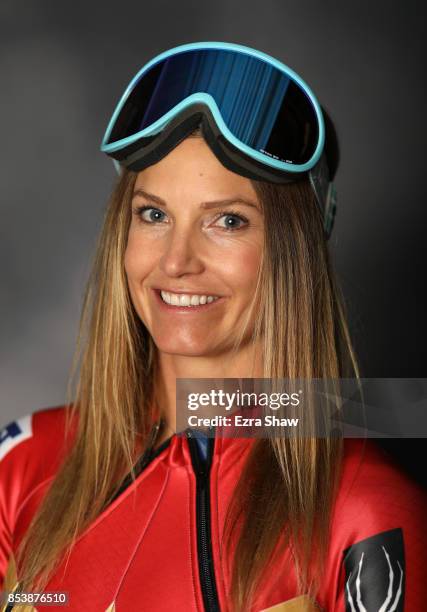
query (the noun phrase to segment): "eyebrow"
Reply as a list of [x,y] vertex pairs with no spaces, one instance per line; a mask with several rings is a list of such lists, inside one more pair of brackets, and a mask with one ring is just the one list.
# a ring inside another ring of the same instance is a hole
[[[234,197],[222,200],[217,200],[206,202],[201,202],[200,207],[204,209],[209,209],[216,208],[232,204],[238,203],[252,207],[259,210],[259,207],[253,202],[239,196]],[[135,190],[133,194],[133,198],[140,196],[150,200],[162,206],[167,208],[167,204],[165,200],[140,188]]]

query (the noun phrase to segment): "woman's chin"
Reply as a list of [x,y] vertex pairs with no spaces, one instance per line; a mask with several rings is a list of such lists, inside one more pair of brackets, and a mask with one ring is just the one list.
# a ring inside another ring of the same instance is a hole
[[207,356],[213,351],[214,347],[209,347],[205,341],[178,341],[169,339],[169,340],[158,341],[154,339],[157,349],[162,353],[171,355],[192,356],[194,357],[199,356]]

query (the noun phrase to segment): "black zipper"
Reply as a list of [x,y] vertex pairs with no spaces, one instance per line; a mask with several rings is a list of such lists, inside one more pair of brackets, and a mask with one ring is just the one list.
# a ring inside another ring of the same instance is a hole
[[211,531],[210,492],[210,471],[214,448],[215,438],[208,438],[207,454],[206,463],[199,455],[198,443],[192,436],[191,430],[186,430],[192,463],[196,476],[196,519],[199,571],[201,587],[204,602],[205,612],[220,612],[220,609],[216,585],[212,550]]

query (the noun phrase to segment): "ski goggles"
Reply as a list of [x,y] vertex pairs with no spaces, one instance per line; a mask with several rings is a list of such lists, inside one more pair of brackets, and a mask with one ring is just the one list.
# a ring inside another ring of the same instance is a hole
[[128,85],[113,114],[102,141],[101,151],[112,157],[118,170],[122,166],[133,171],[140,171],[161,159],[199,125],[208,144],[221,162],[229,169],[249,178],[280,183],[292,182],[308,175],[324,220],[325,231],[328,237],[331,231],[336,207],[336,193],[329,175],[325,153],[325,127],[321,107],[308,85],[292,70],[277,60],[257,50],[230,43],[205,42],[182,45],[162,53],[144,65]]

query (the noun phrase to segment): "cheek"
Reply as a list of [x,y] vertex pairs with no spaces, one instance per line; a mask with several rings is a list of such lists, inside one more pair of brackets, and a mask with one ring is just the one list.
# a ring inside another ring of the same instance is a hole
[[245,244],[244,248],[240,248],[235,257],[224,259],[221,263],[222,274],[227,283],[234,288],[236,295],[242,297],[245,301],[251,298],[255,289],[257,280],[259,267],[261,262],[262,250],[260,246],[256,244]]
[[153,264],[150,258],[153,258],[153,250],[145,248],[132,232],[130,231],[124,257],[124,265],[126,274],[130,285],[140,282],[148,275]]

